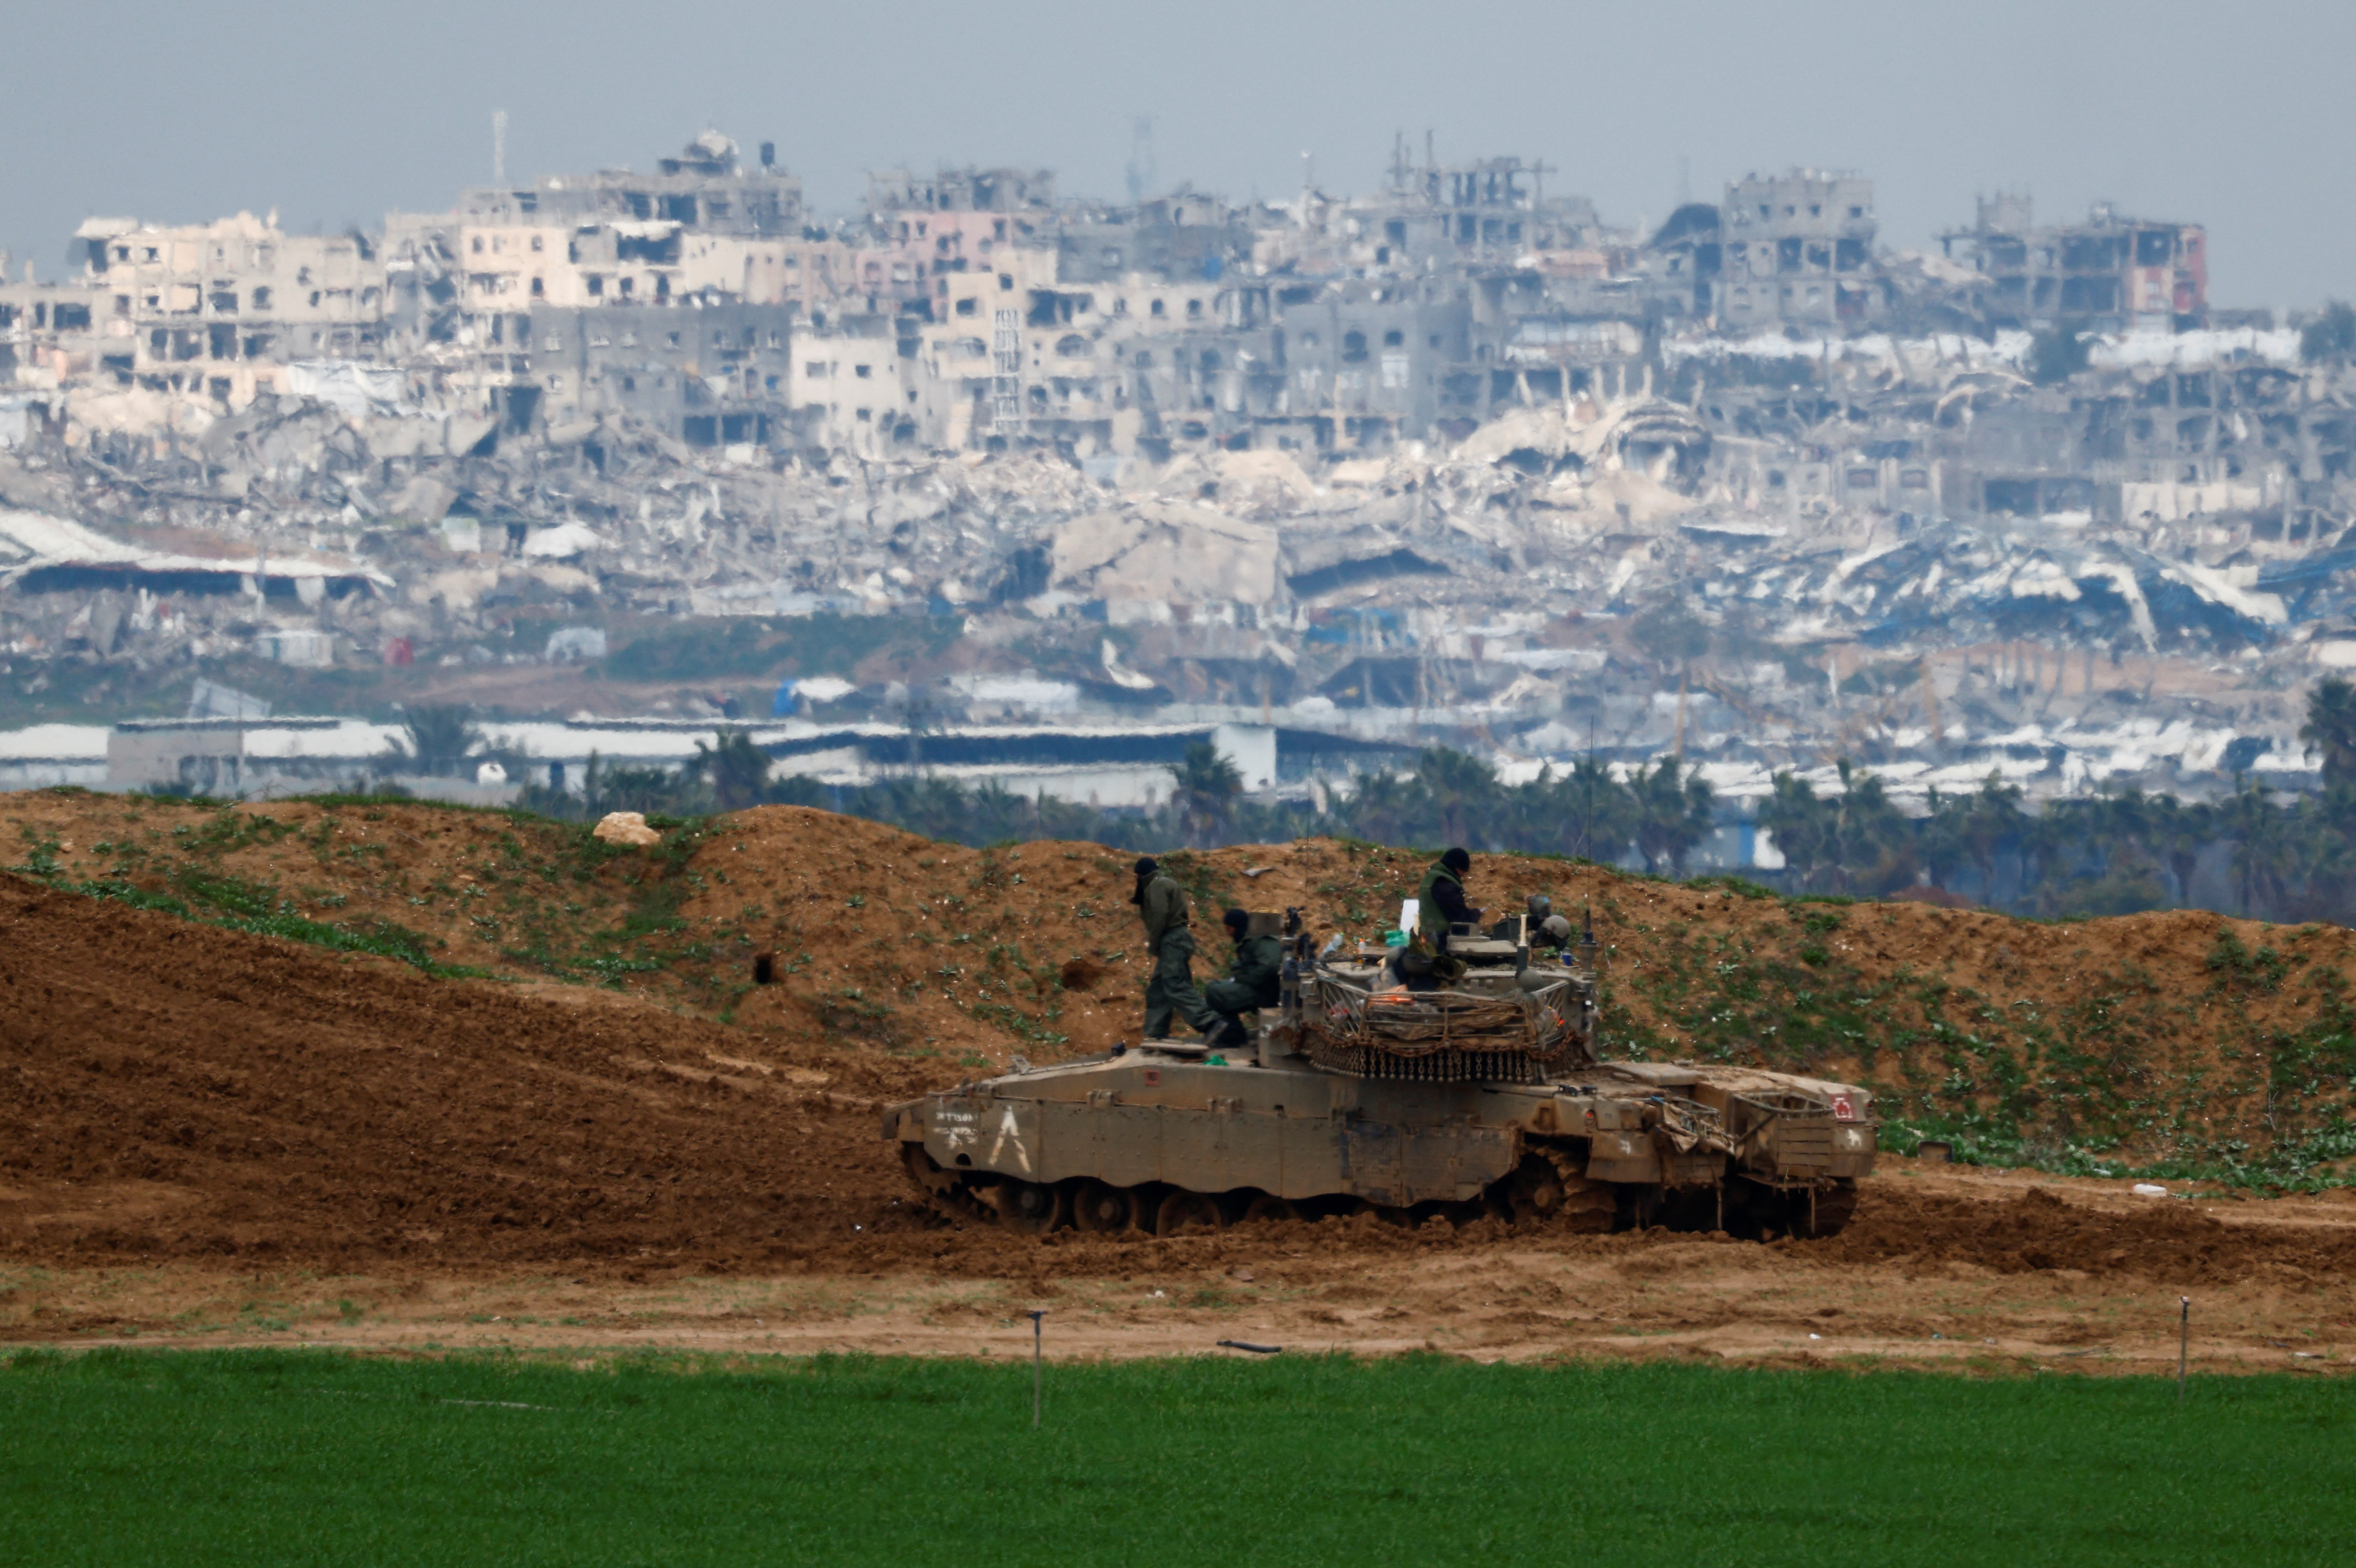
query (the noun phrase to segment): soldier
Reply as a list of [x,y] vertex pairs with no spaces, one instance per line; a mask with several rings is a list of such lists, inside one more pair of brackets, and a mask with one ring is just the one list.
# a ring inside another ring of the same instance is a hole
[[1191,966],[1195,949],[1190,928],[1190,907],[1184,889],[1150,857],[1141,857],[1135,864],[1136,886],[1130,902],[1139,908],[1152,965],[1146,983],[1144,1038],[1169,1039],[1173,1015],[1207,1032],[1207,1009],[1193,978]]
[[1512,940],[1525,935],[1533,947],[1542,945],[1549,920],[1555,918],[1551,898],[1544,894],[1535,894],[1527,899],[1526,917],[1517,921],[1515,917],[1505,917],[1490,926],[1488,934],[1494,940]]
[[1472,907],[1465,897],[1463,879],[1470,870],[1470,854],[1462,847],[1451,847],[1429,869],[1419,890],[1419,929],[1425,935],[1435,953],[1446,951],[1446,939],[1451,925],[1463,924],[1477,927],[1488,911]]
[[1234,943],[1234,955],[1227,977],[1206,985],[1204,993],[1209,1011],[1220,1020],[1213,1035],[1213,1044],[1231,1049],[1248,1043],[1249,1036],[1239,1015],[1256,1008],[1275,1006],[1281,998],[1282,945],[1274,936],[1247,937],[1250,916],[1240,908],[1227,909],[1222,918]]

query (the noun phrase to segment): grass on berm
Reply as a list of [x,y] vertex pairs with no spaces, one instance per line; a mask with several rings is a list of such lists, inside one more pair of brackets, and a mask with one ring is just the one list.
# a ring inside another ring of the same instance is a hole
[[980,1568],[1001,1563],[1716,1563],[2267,1564],[2344,1562],[2356,1530],[2347,1383],[2286,1377],[2196,1380],[2180,1412],[2172,1380],[1741,1371],[1670,1365],[1505,1368],[1427,1357],[1374,1361],[1308,1357],[1048,1366],[1045,1427],[1032,1431],[1030,1365],[904,1359],[610,1360],[588,1369],[524,1359],[385,1359],[299,1351],[27,1353],[0,1359],[0,1562],[48,1564],[881,1563],[898,1568]]

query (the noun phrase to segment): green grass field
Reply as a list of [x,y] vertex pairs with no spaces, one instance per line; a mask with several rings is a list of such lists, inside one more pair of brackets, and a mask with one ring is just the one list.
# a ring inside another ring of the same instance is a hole
[[52,1564],[886,1563],[897,1568],[979,1568],[998,1563],[1483,1563],[2283,1564],[2345,1562],[2356,1539],[2348,1384],[2280,1378],[2197,1380],[2181,1411],[2170,1380],[1735,1371],[1678,1366],[1486,1367],[1441,1359],[1192,1360],[1047,1367],[1046,1424],[1033,1432],[1029,1365],[830,1359],[722,1364],[625,1359],[590,1369],[518,1359],[392,1360],[298,1352],[19,1354],[0,1361],[0,1563]]

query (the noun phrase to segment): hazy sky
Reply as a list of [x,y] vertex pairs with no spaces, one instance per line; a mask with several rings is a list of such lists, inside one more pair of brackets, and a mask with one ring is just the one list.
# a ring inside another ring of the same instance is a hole
[[1320,185],[1339,194],[1376,184],[1397,131],[1435,131],[1443,161],[1513,152],[1556,166],[1550,188],[1590,194],[1608,221],[1660,220],[1677,200],[1681,166],[1700,199],[1741,172],[1802,164],[1859,168],[1876,178],[1884,242],[1915,246],[1971,220],[1975,192],[2025,187],[2043,217],[2078,216],[2101,197],[2139,214],[2208,223],[2215,304],[2297,306],[2356,291],[2356,213],[2348,166],[2356,7],[2344,4],[1983,0],[1939,5],[1818,0],[1740,4],[1569,0],[1131,5],[1033,0],[713,6],[691,0],[356,6],[214,0],[204,5],[0,0],[8,69],[0,94],[0,242],[57,276],[71,227],[92,212],[177,222],[275,206],[290,227],[378,221],[386,209],[445,209],[460,186],[489,178],[491,111],[508,110],[509,177],[651,162],[712,124],[751,148],[769,138],[822,211],[855,205],[868,167],[953,161],[1053,166],[1067,193],[1121,195],[1134,116],[1152,115],[1161,178],[1241,198],[1294,191],[1310,151]]

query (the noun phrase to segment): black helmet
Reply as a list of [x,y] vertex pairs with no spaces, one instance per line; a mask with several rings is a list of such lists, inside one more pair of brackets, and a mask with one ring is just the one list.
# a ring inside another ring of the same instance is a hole
[[1232,908],[1226,910],[1221,921],[1239,938],[1249,925],[1249,913],[1241,908]]
[[1461,875],[1468,871],[1471,864],[1469,853],[1462,847],[1451,847],[1440,855],[1440,864],[1445,867]]

